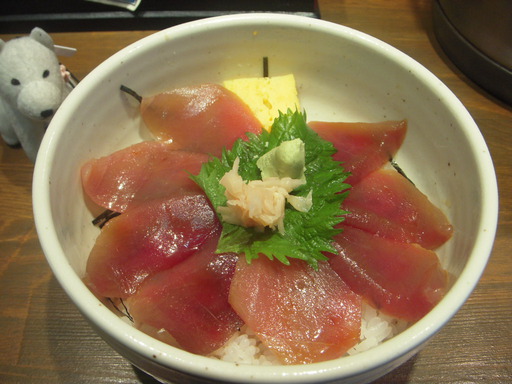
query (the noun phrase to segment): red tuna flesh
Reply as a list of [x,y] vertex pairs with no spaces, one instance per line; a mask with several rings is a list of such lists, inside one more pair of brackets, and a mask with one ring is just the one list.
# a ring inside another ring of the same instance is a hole
[[238,257],[234,253],[215,254],[216,238],[206,246],[172,269],[160,272],[146,279],[137,292],[126,301],[130,313],[136,321],[136,325],[144,329],[149,328],[153,331],[149,334],[159,339],[162,329],[172,336],[181,348],[189,352],[206,355],[223,346],[234,333],[244,324],[228,303],[229,288]]
[[445,243],[452,235],[453,229],[444,213],[437,207],[420,191],[409,181],[393,169],[382,169],[372,173],[353,186],[343,204],[343,208],[349,212],[346,216],[345,224],[370,232],[376,235],[402,242],[417,243],[426,249],[434,249]]
[[353,291],[363,296],[371,305],[389,315],[409,321],[415,321],[421,318],[433,308],[443,296],[447,290],[448,278],[446,271],[442,268],[435,252],[423,248],[416,244],[409,244],[388,240],[354,228],[344,226],[344,231],[334,238],[335,246],[338,250],[338,254],[330,256],[329,262],[332,267]]
[[100,296],[126,298],[135,292],[144,279],[153,273],[170,268],[182,261],[198,250],[210,237],[219,235],[221,226],[206,197],[200,194],[191,194],[160,200],[153,200],[129,210],[107,222],[100,233],[87,261],[85,280],[93,292]]
[[141,115],[147,127],[158,139],[169,142],[176,149],[183,149],[210,154],[214,156],[220,156],[224,147],[230,148],[238,138],[246,138],[246,132],[260,133],[262,129],[261,124],[249,108],[236,94],[217,84],[203,84],[201,85],[181,88],[159,94],[151,97],[143,98],[141,105]]
[[261,256],[249,265],[243,257],[239,260],[231,286],[229,301],[234,309],[249,327],[269,349],[273,351],[283,364],[304,364],[328,360],[339,357],[359,341],[361,322],[361,298],[350,290],[342,280],[331,268],[327,262],[320,262],[318,272],[301,260],[290,260],[291,265],[287,266],[275,260],[271,261],[266,256]]
[[401,121],[388,121],[376,123],[369,123],[323,122],[315,121],[307,123],[311,128],[318,133],[320,137],[331,142],[337,150],[337,153],[333,156],[334,160],[343,162],[344,170],[353,174],[347,178],[346,182],[350,184],[355,184],[362,178],[371,172],[379,168],[392,158],[393,158],[403,142],[407,131],[407,122],[403,120]]
[[117,212],[123,212],[131,206],[135,206],[145,201],[170,196],[178,190],[201,191],[198,185],[190,179],[189,172],[195,174],[199,172],[202,164],[208,160],[208,154],[174,150],[170,145],[160,142],[150,141],[136,144],[104,157],[90,160],[82,166],[81,171],[82,183],[85,193],[93,202],[102,207]]

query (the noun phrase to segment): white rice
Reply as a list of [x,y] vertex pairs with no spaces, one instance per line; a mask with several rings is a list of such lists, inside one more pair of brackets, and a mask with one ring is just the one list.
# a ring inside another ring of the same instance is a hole
[[278,365],[280,364],[277,358],[269,349],[264,346],[258,338],[247,326],[243,326],[240,331],[236,332],[228,342],[223,347],[212,353],[211,357],[238,364],[265,365]]
[[349,355],[353,355],[371,349],[384,341],[391,338],[404,330],[408,327],[408,322],[383,314],[366,303],[363,306],[361,332],[360,342],[350,349],[347,353]]
[[[263,345],[257,337],[251,330],[244,326],[241,330],[234,335],[224,346],[213,353],[210,357],[238,364],[267,365],[276,365],[280,364],[275,355]],[[348,351],[346,355],[353,355],[370,349],[401,332],[407,328],[408,324],[407,322],[385,315],[365,303],[363,306],[360,342]]]

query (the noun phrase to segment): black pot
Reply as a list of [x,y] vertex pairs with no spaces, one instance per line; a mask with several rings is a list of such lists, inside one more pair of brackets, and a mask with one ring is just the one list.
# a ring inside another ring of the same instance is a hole
[[435,0],[433,10],[434,30],[440,45],[447,55],[459,69],[473,81],[496,97],[512,105],[512,0]]

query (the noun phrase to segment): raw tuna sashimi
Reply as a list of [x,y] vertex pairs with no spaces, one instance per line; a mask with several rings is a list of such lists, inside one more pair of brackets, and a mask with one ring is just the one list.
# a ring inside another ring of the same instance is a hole
[[82,166],[81,171],[82,184],[86,194],[93,202],[102,207],[117,212],[123,212],[131,206],[135,206],[145,201],[170,196],[178,190],[195,191],[200,193],[201,189],[191,180],[190,173],[198,173],[203,163],[209,159],[208,154],[174,150],[169,144],[156,141],[149,141],[136,144],[101,158],[90,160]]
[[283,364],[301,364],[323,361],[339,357],[359,341],[361,322],[361,298],[350,290],[342,280],[331,268],[327,262],[320,262],[318,272],[304,261],[295,259],[287,266],[277,261],[272,261],[263,255],[249,264],[241,256],[231,285],[229,300],[233,308],[269,349],[273,351]]
[[376,123],[364,123],[326,122],[312,121],[307,124],[324,139],[332,142],[337,151],[333,158],[337,161],[342,161],[345,171],[353,173],[347,178],[346,182],[352,185],[371,172],[379,168],[392,158],[393,158],[403,142],[407,131],[407,123],[404,119],[400,121],[388,121]]
[[[213,156],[221,156],[224,148],[230,149],[237,139],[247,139],[247,133],[261,134],[262,126],[247,105],[232,92],[217,84],[204,84],[178,89],[141,99],[140,111],[144,122],[157,141],[140,143],[100,159],[91,160],[83,166],[81,175],[85,194],[97,205],[122,214],[109,220],[103,227],[89,256],[84,281],[96,295],[109,298],[120,298],[139,329],[163,341],[193,353],[208,355],[222,347],[244,323],[283,364],[305,364],[331,360],[342,356],[360,341],[363,299],[386,314],[412,322],[420,319],[438,303],[448,288],[448,277],[433,250],[452,237],[452,228],[445,215],[409,181],[394,170],[382,170],[381,166],[394,157],[404,140],[407,129],[407,121],[392,121],[377,123],[344,123],[310,122],[309,126],[338,150],[334,157],[352,175],[345,181],[352,186],[341,208],[348,212],[340,226],[344,231],[332,239],[337,253],[327,255],[329,261],[319,261],[317,271],[304,260],[290,259],[287,265],[262,255],[248,264],[243,254],[215,253],[222,228],[219,218],[205,194],[190,178],[189,174],[198,174],[203,163]],[[312,233],[312,243],[319,242]]]
[[142,117],[147,127],[157,138],[168,142],[176,149],[183,149],[210,154],[214,156],[220,156],[223,148],[230,148],[237,138],[246,139],[246,132],[260,133],[262,129],[261,124],[246,104],[236,95],[222,86],[215,84],[202,84],[202,85],[180,88],[142,99],[141,108]]
[[334,238],[335,246],[338,250],[338,254],[330,256],[329,264],[349,286],[355,292],[363,296],[371,305],[385,313],[409,321],[416,321],[430,311],[439,301],[447,290],[448,280],[447,272],[442,268],[435,252],[423,248],[416,244],[401,243],[379,237],[358,229],[344,226],[344,231]]
[[137,292],[126,301],[130,313],[136,321],[136,326],[153,330],[153,336],[159,339],[163,329],[175,340],[180,347],[189,352],[206,355],[221,347],[244,323],[227,302],[230,284],[235,268],[238,257],[235,253],[215,254],[217,239],[212,240],[200,250],[178,265],[168,270],[160,272],[146,279]]
[[442,211],[437,207],[417,188],[408,180],[393,169],[380,169],[370,174],[353,186],[343,204],[343,208],[349,212],[346,216],[345,223],[349,225],[383,237],[402,242],[417,243],[428,249],[434,249],[445,243],[452,235],[452,226]]
[[126,298],[135,292],[144,279],[153,273],[170,268],[182,261],[195,252],[212,237],[219,236],[221,225],[207,198],[201,194],[187,194],[159,200],[152,200],[127,211],[119,216],[110,220],[102,229],[88,258],[85,281],[96,295],[107,297]]

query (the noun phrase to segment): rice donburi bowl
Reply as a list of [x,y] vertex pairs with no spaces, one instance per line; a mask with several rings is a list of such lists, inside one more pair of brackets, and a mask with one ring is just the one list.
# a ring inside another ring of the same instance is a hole
[[[406,360],[443,326],[466,299],[484,267],[492,243],[494,207],[487,206],[493,193],[492,165],[487,157],[476,160],[475,152],[486,148],[473,121],[451,93],[420,65],[382,43],[352,30],[320,21],[281,15],[239,15],[205,20],[183,25],[155,34],[114,55],[81,82],[56,116],[46,136],[36,167],[34,187],[39,191],[34,197],[36,222],[44,251],[60,283],[95,329],[120,353],[141,368],[159,378],[178,381],[181,375],[236,382],[264,381],[307,382],[340,379],[359,382],[377,378]],[[456,279],[442,301],[424,317],[399,335],[366,352],[321,363],[299,366],[243,366],[195,355],[166,345],[127,324],[99,302],[80,280],[84,275],[87,257],[97,235],[97,229],[89,225],[92,215],[85,205],[78,176],[81,165],[90,158],[102,156],[145,139],[140,119],[130,112],[133,108],[119,92],[118,85],[128,83],[140,93],[151,94],[195,83],[219,83],[228,78],[258,76],[261,72],[261,57],[269,57],[274,74],[294,73],[297,78],[302,107],[307,111],[309,120],[354,121],[408,120],[409,131],[396,160],[417,185],[438,205],[442,206],[456,229],[453,238],[438,252],[444,266]],[[460,190],[474,190],[474,184],[454,175],[462,175],[469,170],[481,180],[478,191],[471,194],[480,204],[460,196]],[[302,54],[306,43],[318,51],[306,57]],[[69,158],[62,148],[73,148],[74,156]],[[454,152],[445,149],[455,143],[459,149]],[[68,196],[62,197],[57,191],[69,190]],[[431,165],[427,170],[422,166],[426,163]],[[371,65],[378,61],[378,70]]]

